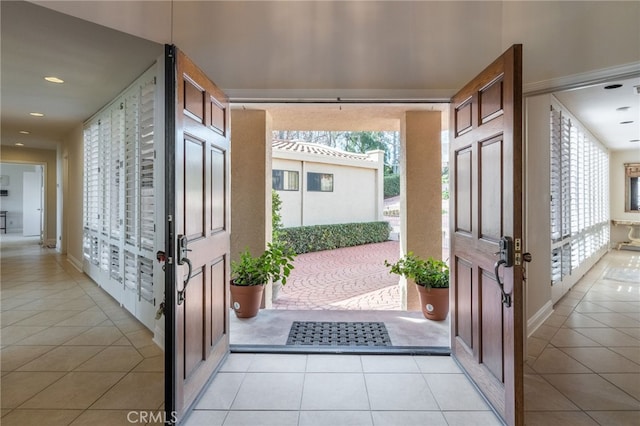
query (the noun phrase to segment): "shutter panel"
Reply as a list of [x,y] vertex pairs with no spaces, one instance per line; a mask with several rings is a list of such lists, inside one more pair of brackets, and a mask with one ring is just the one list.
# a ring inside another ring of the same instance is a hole
[[99,200],[100,190],[99,175],[100,171],[99,152],[99,122],[91,124],[88,147],[88,185],[87,189],[88,193],[88,198],[87,202],[88,208],[88,226],[91,231],[98,232],[99,228]]
[[124,220],[125,242],[132,246],[137,247],[138,239],[137,213],[138,211],[138,163],[137,146],[139,133],[138,118],[139,107],[138,102],[139,96],[137,92],[131,95],[126,99],[125,110],[125,144],[124,149],[125,179],[125,195]]
[[153,81],[149,81],[141,90],[140,114],[140,134],[139,147],[140,169],[140,247],[144,250],[153,251],[155,230],[154,171],[154,159],[155,155],[154,146],[154,115],[155,85]]
[[[109,236],[110,216],[110,185],[111,157],[110,153],[111,149],[111,116],[109,111],[100,118],[99,160],[100,167],[99,184],[100,190],[99,201],[99,226],[101,234],[105,236]],[[108,261],[105,263],[108,272]],[[105,251],[108,252],[108,246]]]
[[[560,112],[552,108],[550,118],[550,126],[551,130],[550,141],[550,224],[551,238],[552,242],[558,242],[562,237],[562,202],[563,198],[562,193],[562,154],[561,121]],[[552,282],[556,281],[553,271],[554,257],[552,252]]]
[[124,154],[123,150],[125,130],[124,111],[124,103],[120,103],[117,108],[113,110],[112,115],[111,151],[110,154],[111,158],[110,187],[110,223],[111,237],[119,242],[122,232],[121,197],[123,189],[122,184],[122,176],[123,158]]

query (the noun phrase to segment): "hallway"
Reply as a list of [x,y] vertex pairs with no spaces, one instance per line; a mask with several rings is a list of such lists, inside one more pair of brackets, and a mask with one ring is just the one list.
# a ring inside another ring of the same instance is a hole
[[528,340],[528,359],[525,366],[525,396],[526,424],[547,426],[552,424],[590,426],[603,425],[620,426],[640,424],[640,252],[610,250],[554,307],[554,312]]
[[164,399],[164,353],[152,340],[152,334],[85,275],[77,271],[65,258],[53,250],[39,247],[37,238],[26,239],[9,234],[1,236],[1,346],[0,356],[2,376],[1,385],[2,426],[57,425],[127,425],[127,414],[132,410],[154,411],[161,409]]

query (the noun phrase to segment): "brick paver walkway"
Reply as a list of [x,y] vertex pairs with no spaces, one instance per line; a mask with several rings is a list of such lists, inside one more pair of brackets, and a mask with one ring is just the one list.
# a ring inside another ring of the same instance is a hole
[[399,257],[399,241],[388,241],[386,242],[297,255],[294,264],[295,268],[284,287],[280,291],[279,296],[273,304],[273,309],[308,310],[400,310],[400,294],[398,284],[399,276],[390,274],[384,264],[385,259],[395,263]]

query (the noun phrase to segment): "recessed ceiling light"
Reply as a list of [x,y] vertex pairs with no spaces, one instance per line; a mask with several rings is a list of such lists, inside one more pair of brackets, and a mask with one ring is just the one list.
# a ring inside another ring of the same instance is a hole
[[612,84],[604,87],[604,89],[611,90],[609,89],[614,89],[622,87],[622,84]]
[[634,122],[635,121],[629,120],[627,121],[623,121],[619,123],[621,124],[630,124]]
[[26,134],[24,135],[29,134],[31,134],[29,133],[31,132],[22,130],[18,132],[21,134]]
[[44,115],[43,113],[35,112],[30,112],[29,114],[32,116],[39,117],[43,117]]
[[622,107],[616,108],[616,111],[626,111],[630,109],[630,106],[626,106]]
[[24,146],[24,144],[22,143],[15,143],[16,146]]
[[57,83],[59,84],[64,83],[64,80],[61,79],[57,77],[53,76],[47,76],[49,77],[44,77],[45,80],[52,83]]

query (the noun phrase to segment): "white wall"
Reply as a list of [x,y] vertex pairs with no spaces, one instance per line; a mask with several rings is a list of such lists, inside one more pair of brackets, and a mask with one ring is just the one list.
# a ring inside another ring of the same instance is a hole
[[8,186],[2,186],[1,189],[8,190],[8,196],[0,197],[0,210],[7,210],[7,222],[6,220],[7,233],[21,233],[23,225],[23,172],[36,172],[36,166],[32,165],[9,163],[2,163],[0,166],[0,174],[8,177],[9,181]]
[[[612,220],[627,220],[640,221],[640,213],[625,212],[625,180],[624,163],[640,162],[640,148],[636,149],[614,151],[610,152],[610,216]],[[615,226],[611,225],[611,246],[616,247],[618,242],[628,241],[628,227],[624,226]]]
[[67,259],[80,270],[82,269],[83,249],[83,191],[84,167],[83,124],[79,123],[64,139],[63,157],[67,159],[68,169],[68,176],[63,189],[64,203],[66,207],[64,211],[63,224],[67,226],[63,232],[63,239],[66,239]]
[[526,265],[527,273],[527,279],[525,291],[526,299],[526,316],[529,324],[528,328],[530,332],[538,326],[552,311],[550,277],[551,273],[550,258],[551,254],[549,201],[550,197],[550,129],[549,110],[552,96],[547,94],[525,98],[525,110],[526,114],[525,129],[525,182],[525,251],[533,254],[533,261]]

